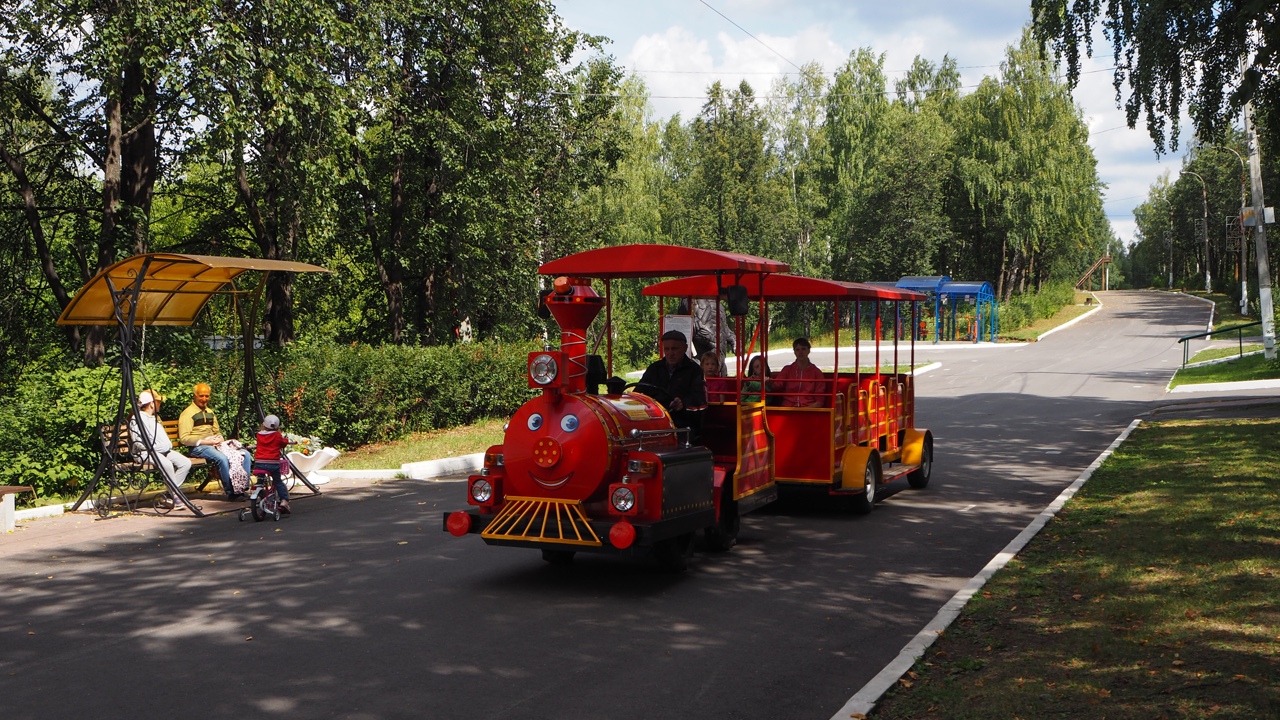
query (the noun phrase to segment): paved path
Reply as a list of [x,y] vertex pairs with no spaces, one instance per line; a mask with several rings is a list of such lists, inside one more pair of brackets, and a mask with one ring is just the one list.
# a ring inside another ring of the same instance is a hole
[[[1206,306],[1162,293],[1103,293],[1104,311],[1037,344],[999,350],[948,350],[941,369],[920,377],[919,422],[936,432],[938,455],[931,487],[892,495],[869,517],[854,517],[791,501],[746,518],[740,545],[727,555],[700,554],[687,575],[662,575],[651,563],[582,556],[571,569],[548,567],[531,551],[491,547],[440,532],[441,511],[461,506],[462,485],[401,480],[371,484],[337,480],[318,498],[300,499],[293,517],[279,523],[240,523],[231,515],[201,520],[136,516],[98,521],[84,515],[33,521],[0,542],[0,689],[6,720],[86,716],[248,718],[826,718],[887,663],[948,598],[1088,464],[1131,419],[1164,401],[1163,387],[1182,357],[1174,339],[1204,326]],[[1198,404],[1222,408],[1228,400],[1197,398]]]

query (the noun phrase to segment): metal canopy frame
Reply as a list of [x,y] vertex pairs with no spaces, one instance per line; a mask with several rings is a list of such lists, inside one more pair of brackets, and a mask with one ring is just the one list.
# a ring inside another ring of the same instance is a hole
[[[902,322],[901,303],[910,302],[911,325],[915,325],[919,302],[927,298],[920,292],[883,283],[859,283],[786,274],[749,275],[740,280],[749,298],[759,301],[762,320],[768,316],[764,313],[767,302],[831,302],[834,339],[833,377],[840,375],[840,303],[854,302],[854,383],[861,384],[861,340],[857,328],[861,326],[862,302],[872,303],[875,309],[874,360],[877,377],[881,367],[880,346],[882,331],[881,302],[894,302],[894,345],[893,374],[899,373],[898,341]],[[642,291],[645,296],[668,297],[717,297],[721,280],[712,274],[674,279],[648,286]],[[738,360],[735,388],[740,398],[744,376],[741,356]],[[915,332],[910,335],[910,366],[914,371],[915,355]],[[837,384],[833,381],[830,385],[832,407]],[[762,342],[761,353],[767,355],[767,333]],[[767,390],[763,385],[760,392],[767,395]]]
[[[232,435],[237,434],[248,401],[260,420],[263,414],[253,359],[253,332],[265,284],[271,272],[329,272],[325,268],[304,263],[264,259],[165,253],[148,253],[127,258],[101,271],[78,292],[57,320],[59,325],[117,326],[121,355],[121,390],[110,438],[94,477],[72,508],[76,510],[90,497],[105,474],[110,476],[111,486],[119,488],[115,456],[118,451],[121,427],[127,422],[128,412],[138,413],[132,352],[135,328],[139,325],[190,326],[215,295],[247,296],[252,300],[247,314],[239,302],[235,306],[244,339],[245,373]],[[157,468],[163,482],[176,498],[201,518],[205,515],[161,468]],[[262,273],[252,291],[238,290],[234,280],[249,270]],[[293,469],[313,494],[321,494],[300,469]],[[149,454],[155,455],[151,437],[140,438]],[[128,494],[122,491],[126,507],[130,507]]]
[[933,295],[935,328],[934,343],[938,342],[946,332],[947,322],[941,306],[943,296],[950,298],[950,337],[954,339],[956,328],[956,297],[972,297],[975,305],[977,326],[973,341],[977,342],[985,336],[991,343],[996,341],[999,324],[999,314],[993,288],[988,281],[953,281],[949,276],[905,276],[895,283],[896,287]]

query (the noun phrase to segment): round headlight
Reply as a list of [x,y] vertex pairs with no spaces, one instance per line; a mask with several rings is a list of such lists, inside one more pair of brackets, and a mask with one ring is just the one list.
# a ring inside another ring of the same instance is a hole
[[613,492],[611,496],[611,502],[614,508],[620,512],[629,512],[635,505],[635,495],[631,488],[625,487],[618,487]]
[[529,366],[529,373],[531,378],[537,383],[541,385],[547,385],[555,379],[558,370],[555,358],[549,354],[539,354],[533,358]]
[[470,489],[472,498],[478,502],[483,503],[488,502],[492,497],[493,491],[491,483],[487,480],[480,478],[472,482]]

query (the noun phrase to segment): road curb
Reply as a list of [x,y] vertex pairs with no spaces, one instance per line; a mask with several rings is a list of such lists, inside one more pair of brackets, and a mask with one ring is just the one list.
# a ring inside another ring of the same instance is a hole
[[1097,300],[1097,307],[1061,325],[1051,329],[1043,333],[1036,337],[1036,341],[1038,342],[1051,335],[1057,332],[1068,328],[1080,322],[1103,309],[1104,306],[1101,301],[1093,292],[1089,294]]
[[[484,452],[462,456],[407,463],[396,469],[342,470],[325,469],[320,473],[326,477],[338,479],[373,480],[386,480],[400,478],[407,478],[415,480],[432,480],[445,476],[474,473],[479,471],[483,464]],[[60,515],[67,511],[73,503],[66,503],[29,508],[15,511],[15,521],[24,521]]]
[[899,655],[847,701],[843,707],[832,716],[830,720],[844,720],[869,714],[881,698],[902,676],[906,674],[925,651],[959,615],[963,608],[988,580],[1022,550],[1026,545],[1078,491],[1107,458],[1123,443],[1143,420],[1135,419],[1084,471],[1017,536],[943,606],[931,621],[900,651]]

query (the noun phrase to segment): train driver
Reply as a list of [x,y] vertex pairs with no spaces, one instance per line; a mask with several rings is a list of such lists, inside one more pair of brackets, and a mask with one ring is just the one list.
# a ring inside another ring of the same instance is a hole
[[[666,391],[670,398],[667,402],[667,406],[677,427],[689,427],[698,432],[695,411],[703,409],[707,402],[706,385],[701,366],[687,356],[688,343],[684,333],[672,329],[662,336],[662,358],[649,365],[639,381],[639,385],[648,385]],[[638,388],[642,393],[644,388]]]

